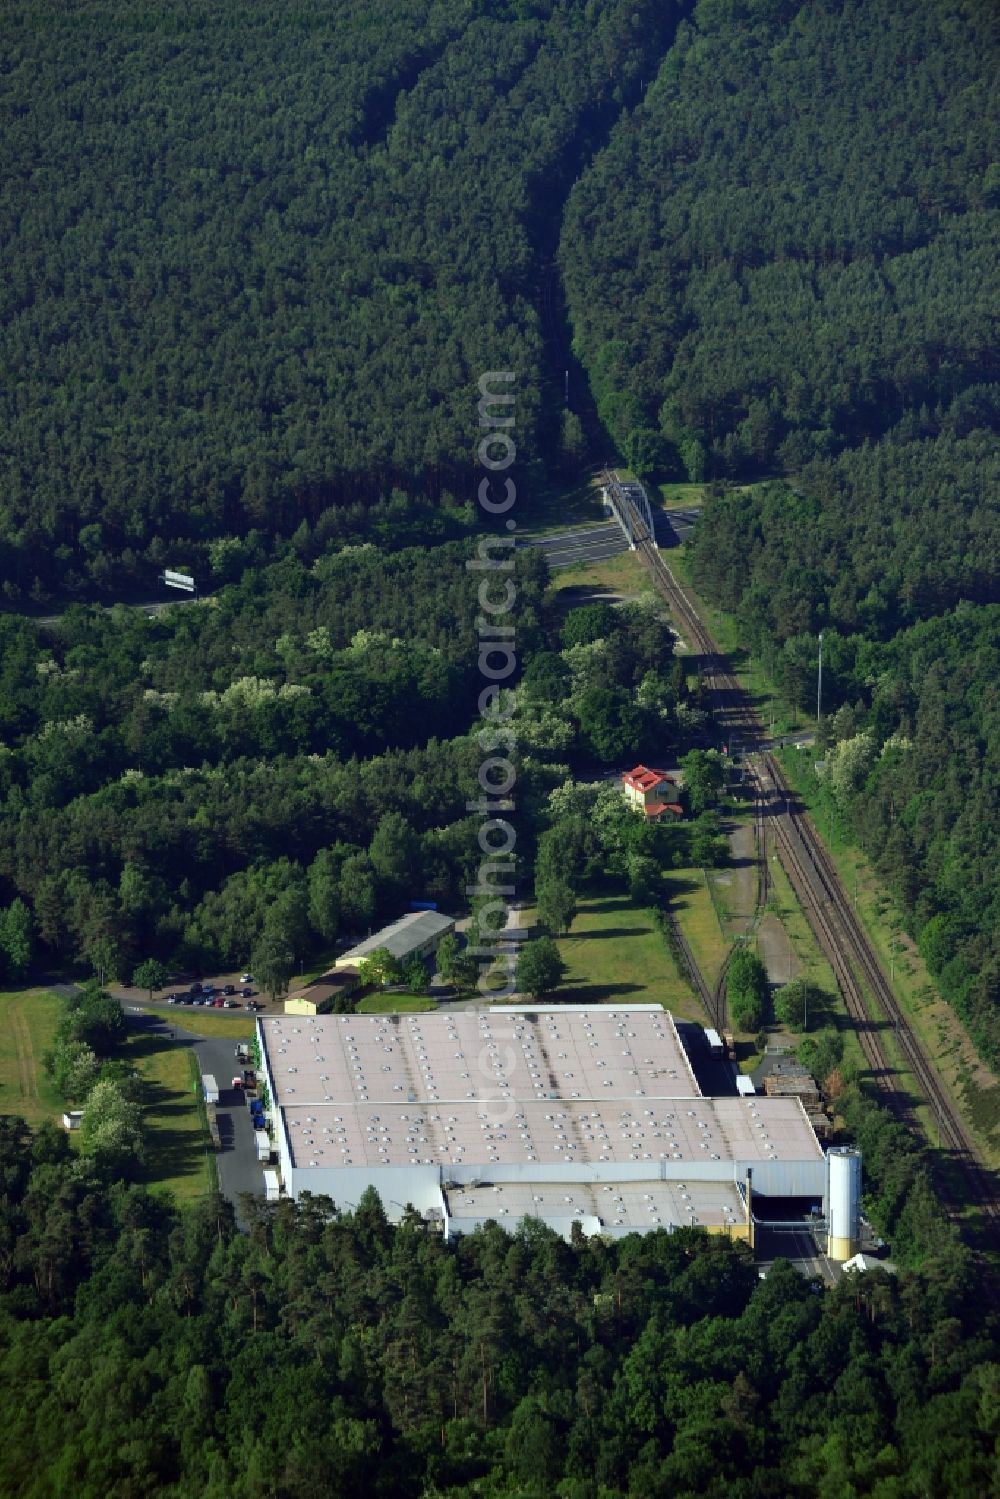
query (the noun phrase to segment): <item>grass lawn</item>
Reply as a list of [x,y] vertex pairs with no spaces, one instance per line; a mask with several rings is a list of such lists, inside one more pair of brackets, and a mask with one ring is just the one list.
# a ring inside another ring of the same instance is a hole
[[576,564],[552,570],[549,595],[558,608],[570,608],[586,602],[596,594],[615,594],[631,598],[652,590],[652,586],[637,553],[626,551],[602,561]]
[[691,949],[705,983],[711,988],[722,968],[731,944],[723,933],[704,870],[698,868],[672,870],[667,877],[671,908]]
[[[901,915],[863,853],[847,841],[836,820],[822,811],[808,753],[785,750],[780,758],[803,803],[810,807],[847,891],[853,896],[856,909],[907,1020],[963,1114],[989,1166],[1000,1168],[1000,1083],[980,1059],[960,1019],[938,991],[914,943],[904,931]],[[937,1126],[928,1109],[920,1111],[930,1142],[937,1143]]]
[[169,1193],[180,1203],[200,1198],[215,1185],[214,1160],[209,1149],[198,1065],[194,1053],[154,1034],[132,1032],[124,1056],[133,1063],[143,1078],[143,1121],[146,1152],[139,1179],[151,1191]]
[[836,993],[836,981],[832,968],[820,949],[786,873],[777,856],[772,852],[769,859],[770,889],[767,910],[776,917],[784,930],[790,947],[794,978],[801,978],[828,994]]
[[[819,991],[824,997],[822,1009],[811,1014],[808,1032],[787,1031],[774,1021],[763,1027],[771,1037],[791,1040],[794,1045],[807,1034],[815,1035],[820,1029],[833,1028],[844,1038],[844,1061],[866,1071],[867,1064],[831,966],[821,950],[784,869],[776,855],[772,853],[769,866],[771,889],[767,906],[768,915],[781,925],[782,937],[790,949],[792,973],[796,979],[803,979],[813,991]],[[747,1057],[743,1070],[752,1070],[759,1060],[757,1055]]]
[[356,1013],[367,1014],[410,1013],[431,1011],[437,1008],[436,1002],[427,996],[421,996],[405,993],[370,995],[358,1003]]
[[651,502],[655,505],[659,496],[663,508],[684,509],[700,507],[704,500],[706,485],[699,483],[672,482],[646,486]]
[[[682,1018],[705,1021],[700,1004],[678,973],[664,938],[656,928],[648,911],[636,905],[625,893],[612,892],[581,898],[569,933],[556,941],[567,968],[566,978],[553,997],[558,1002],[597,1004],[603,1003],[660,1004]],[[532,927],[536,918],[533,910],[523,912],[522,925]]]
[[[180,1202],[202,1195],[214,1181],[214,1168],[205,1151],[204,1117],[196,1061],[190,1052],[154,1035],[132,1031],[122,1055],[136,1067],[144,1081],[143,1114],[148,1154],[139,1180],[154,1190],[171,1190]],[[21,1115],[32,1126],[60,1119],[65,1105],[42,1070],[41,1056],[51,1045],[64,1008],[61,997],[39,989],[0,994],[0,1112]]]
[[59,1120],[65,1106],[42,1069],[42,1055],[52,1044],[56,1027],[63,1013],[63,1002],[57,995],[37,989],[0,993],[0,1113],[20,1115],[33,1127],[45,1120]]
[[196,1009],[191,1007],[179,1007],[169,1013],[144,1007],[142,1012],[163,1021],[167,1027],[174,1026],[202,1036],[220,1036],[236,1040],[249,1039],[255,1034],[254,1023],[255,1015],[244,1011],[232,1012]]

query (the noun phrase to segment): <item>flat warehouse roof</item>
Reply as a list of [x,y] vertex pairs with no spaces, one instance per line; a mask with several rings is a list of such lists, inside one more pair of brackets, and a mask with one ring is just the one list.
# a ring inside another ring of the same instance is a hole
[[700,1090],[671,1015],[659,1008],[547,1010],[368,1016],[269,1017],[261,1021],[277,1105],[307,1102],[465,1102],[564,1098],[569,1101],[652,1097],[700,1096]]
[[697,1226],[725,1229],[745,1224],[745,1205],[734,1182],[690,1182],[639,1181],[598,1184],[581,1183],[513,1182],[476,1187],[468,1186],[445,1190],[447,1212],[460,1232],[463,1220],[508,1219],[511,1226],[525,1216],[546,1219],[597,1217],[604,1227],[638,1230],[672,1226]]
[[385,948],[395,957],[403,958],[426,943],[454,929],[454,920],[434,911],[422,911],[409,913],[356,945],[336,959],[336,967],[353,964],[378,949]]
[[595,1167],[599,1175],[624,1164],[676,1177],[689,1163],[711,1176],[714,1162],[822,1161],[823,1154],[798,1098],[702,1097],[670,1013],[651,1007],[575,1007],[370,1016],[348,1015],[258,1017],[258,1027],[291,1166],[418,1167]]
[[822,1159],[822,1152],[798,1100],[684,1098],[673,1100],[642,1100],[642,1108],[614,1100],[607,1104],[524,1101],[506,1106],[483,1104],[401,1105],[380,1103],[282,1105],[292,1165],[413,1166],[553,1164],[579,1166],[641,1162],[656,1172],[665,1161],[673,1174],[679,1163],[754,1162],[782,1159]]

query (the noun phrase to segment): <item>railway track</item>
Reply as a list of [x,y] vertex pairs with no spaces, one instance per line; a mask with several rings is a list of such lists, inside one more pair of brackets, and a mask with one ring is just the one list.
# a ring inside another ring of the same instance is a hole
[[[776,756],[760,748],[764,730],[752,705],[715,642],[633,507],[631,511],[639,556],[700,661],[702,677],[711,684],[719,701],[719,719],[729,735],[738,734],[751,760],[756,789],[755,814],[761,869],[759,892],[761,909],[767,894],[767,839],[770,826],[783,862],[819,944],[830,961],[873,1078],[896,1113],[915,1128],[918,1122],[883,1037],[890,1030],[915,1084],[935,1118],[941,1142],[966,1183],[966,1194],[951,1193],[955,1210],[970,1201],[980,1210],[983,1227],[994,1240],[1000,1227],[1000,1204],[992,1174],[984,1167],[966,1126],[917,1038],[912,1033],[826,849],[807,816],[796,805]],[[721,1019],[726,970],[722,971],[709,1010]],[[617,491],[620,504],[628,504],[615,475],[607,471],[604,481]]]
[[[668,915],[676,942],[688,972],[689,980],[693,989],[699,996],[712,1025],[721,1032],[724,1027],[724,981],[725,965],[713,991],[708,988],[703,975],[678,921],[669,911]],[[720,997],[720,984],[723,986]]]

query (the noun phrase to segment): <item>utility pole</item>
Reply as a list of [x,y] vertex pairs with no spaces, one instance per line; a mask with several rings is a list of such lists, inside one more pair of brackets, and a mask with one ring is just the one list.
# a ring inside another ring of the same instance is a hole
[[819,729],[822,711],[822,676],[823,654],[823,632],[819,631],[819,638],[818,666],[817,685],[817,730]]

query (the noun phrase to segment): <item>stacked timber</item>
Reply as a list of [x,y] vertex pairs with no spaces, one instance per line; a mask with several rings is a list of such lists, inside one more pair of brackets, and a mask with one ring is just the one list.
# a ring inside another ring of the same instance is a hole
[[764,1092],[769,1097],[799,1097],[807,1112],[819,1112],[821,1105],[820,1091],[814,1079],[807,1072],[789,1071],[782,1070],[771,1073],[764,1080]]

